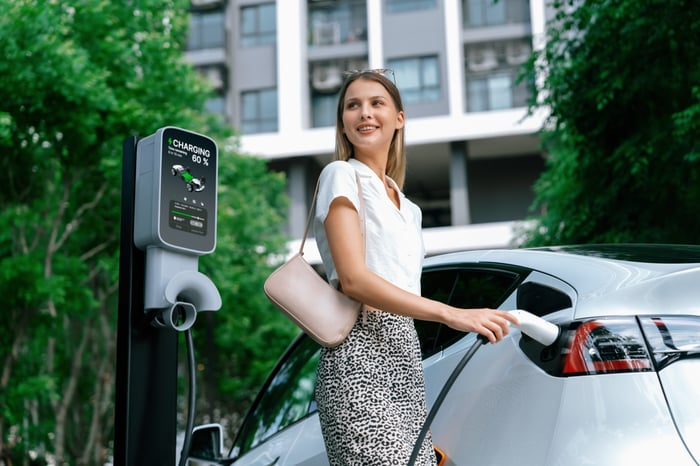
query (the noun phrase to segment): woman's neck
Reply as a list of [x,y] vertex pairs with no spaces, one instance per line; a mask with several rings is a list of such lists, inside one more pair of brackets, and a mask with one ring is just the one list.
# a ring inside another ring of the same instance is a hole
[[359,153],[355,152],[354,156],[357,160],[361,162],[370,168],[379,178],[382,182],[386,183],[386,170],[388,157],[387,155],[375,154]]

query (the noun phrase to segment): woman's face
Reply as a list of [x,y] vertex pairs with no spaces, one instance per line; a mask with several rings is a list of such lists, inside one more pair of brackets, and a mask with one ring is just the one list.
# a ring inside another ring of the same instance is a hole
[[348,86],[344,99],[342,118],[343,132],[354,147],[356,155],[366,152],[383,151],[387,154],[396,130],[402,128],[404,124],[404,113],[397,110],[393,100],[383,85],[376,81],[363,79],[357,79]]

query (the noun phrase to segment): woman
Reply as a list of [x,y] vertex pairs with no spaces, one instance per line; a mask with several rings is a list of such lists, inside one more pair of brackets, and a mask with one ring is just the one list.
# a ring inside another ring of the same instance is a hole
[[[321,350],[316,395],[324,440],[331,465],[406,465],[427,414],[420,348],[412,318],[440,322],[462,331],[480,333],[495,343],[508,333],[509,323],[518,321],[507,312],[489,309],[460,309],[420,296],[421,267],[424,251],[421,233],[421,210],[401,193],[405,174],[404,113],[400,95],[394,83],[378,71],[368,70],[350,73],[340,91],[336,124],[336,160],[325,167],[321,174],[314,226],[316,238],[328,279],[346,294],[365,304],[365,308],[346,340],[336,348]],[[436,464],[429,435],[423,445],[416,465]],[[359,174],[364,202],[365,234],[363,238],[359,218],[359,196],[355,173]]]

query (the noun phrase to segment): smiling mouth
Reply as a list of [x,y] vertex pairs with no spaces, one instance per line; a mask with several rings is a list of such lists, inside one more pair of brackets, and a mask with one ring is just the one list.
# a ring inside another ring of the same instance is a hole
[[377,128],[376,126],[362,126],[357,128],[357,130],[360,132],[365,132],[373,130]]

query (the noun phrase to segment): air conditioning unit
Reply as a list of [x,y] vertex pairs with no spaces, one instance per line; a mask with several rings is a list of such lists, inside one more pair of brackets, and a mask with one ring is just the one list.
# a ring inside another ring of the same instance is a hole
[[340,44],[340,25],[336,22],[328,22],[326,23],[321,23],[314,26],[312,30],[312,41],[314,45],[321,46]]
[[506,56],[506,62],[511,65],[519,65],[525,62],[529,58],[531,51],[530,45],[525,42],[521,41],[515,42],[509,42],[506,46],[505,54]]
[[495,49],[490,47],[474,47],[468,51],[468,66],[470,70],[476,72],[489,70],[498,67],[498,57]]
[[355,60],[348,60],[346,66],[346,71],[361,70],[367,69],[369,65],[368,64],[367,60],[359,59]]
[[315,90],[321,92],[333,92],[337,90],[341,87],[343,81],[342,70],[336,65],[316,65],[313,70],[312,75],[312,85]]

